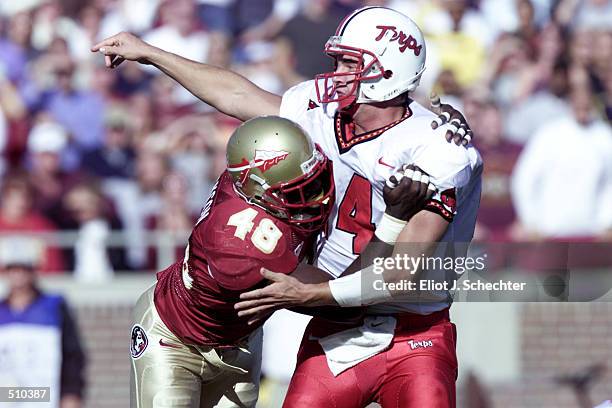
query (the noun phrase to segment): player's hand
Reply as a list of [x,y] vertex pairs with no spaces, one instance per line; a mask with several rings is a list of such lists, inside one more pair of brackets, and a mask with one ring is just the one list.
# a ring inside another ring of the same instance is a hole
[[98,43],[91,48],[91,52],[100,52],[105,55],[105,65],[110,68],[115,68],[125,60],[136,61],[145,64],[149,64],[147,57],[154,48],[150,45],[131,33],[123,32],[107,38]]
[[235,309],[238,310],[238,316],[249,316],[253,318],[249,322],[250,324],[260,320],[263,315],[267,315],[271,312],[283,308],[299,306],[321,306],[334,304],[329,287],[326,282],[318,284],[306,284],[301,282],[293,276],[272,272],[262,267],[261,272],[263,277],[271,282],[268,286],[248,292],[242,293],[240,296],[241,301],[235,305]]
[[432,129],[436,129],[441,126],[447,123],[451,126],[451,129],[447,131],[446,136],[447,141],[451,142],[452,141],[456,144],[466,146],[473,140],[473,133],[468,124],[466,119],[463,114],[448,104],[442,104],[438,95],[433,92],[430,97],[431,103],[430,109],[439,116],[431,123]]
[[406,221],[410,220],[411,217],[422,209],[427,201],[432,197],[436,190],[435,186],[429,181],[429,176],[417,166],[411,165],[404,165],[401,171],[397,172],[388,179],[383,189],[383,198],[386,205],[386,213],[395,218]]

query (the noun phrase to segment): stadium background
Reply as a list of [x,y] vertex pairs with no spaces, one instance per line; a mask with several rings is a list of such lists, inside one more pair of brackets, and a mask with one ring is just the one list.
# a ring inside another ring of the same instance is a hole
[[[530,276],[535,266],[507,259],[512,243],[527,242],[540,245],[552,242],[600,243],[595,262],[587,251],[572,267],[572,279],[601,287],[600,302],[504,303],[457,303],[451,310],[459,330],[459,407],[581,407],[569,382],[594,377],[586,386],[593,405],[612,396],[612,307],[609,301],[612,230],[612,153],[610,129],[612,110],[612,2],[607,0],[402,0],[380,1],[338,0],[0,0],[0,236],[9,241],[17,234],[31,237],[27,244],[39,249],[42,286],[65,295],[75,312],[88,360],[86,407],[128,407],[128,343],[130,309],[138,294],[154,281],[154,273],[181,256],[185,239],[214,179],[224,166],[224,142],[238,123],[213,111],[153,68],[131,63],[112,71],[103,67],[103,58],[88,51],[93,42],[122,30],[138,33],[147,41],[183,56],[234,69],[266,89],[279,93],[298,81],[332,68],[321,48],[343,15],[365,4],[388,5],[410,14],[425,31],[428,49],[428,68],[416,98],[425,102],[432,89],[466,114],[486,164],[476,239],[505,259],[494,266],[512,276]],[[286,316],[269,327],[264,368],[267,380],[261,394],[260,406],[276,406],[282,397],[282,384],[290,373],[291,345],[299,319]],[[592,107],[600,124],[580,125]],[[539,299],[556,301],[548,293]]]

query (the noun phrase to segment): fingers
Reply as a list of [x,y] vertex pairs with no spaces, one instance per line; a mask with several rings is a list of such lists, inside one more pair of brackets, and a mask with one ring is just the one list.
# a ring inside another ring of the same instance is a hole
[[124,61],[124,58],[120,56],[119,47],[112,45],[105,45],[98,48],[98,51],[104,55],[105,66],[109,68],[113,68],[117,66]]
[[435,186],[431,181],[431,179],[429,175],[417,166],[412,165],[410,166],[404,166],[404,168],[408,168],[414,170],[411,178],[414,185],[415,191],[417,191],[418,199],[427,199],[431,197],[437,190]]
[[463,146],[466,146],[471,143],[471,142],[473,138],[473,133],[471,130],[467,130],[467,134],[465,136],[462,141]]
[[432,111],[437,114],[440,115],[442,111],[441,108],[441,104],[440,97],[434,92],[432,92],[430,96],[430,106]]
[[278,309],[278,305],[261,305],[263,306],[258,306],[251,309],[238,312],[238,317],[251,317],[248,322],[249,324],[253,324],[270,315],[276,310]]
[[453,118],[449,123],[449,129],[446,133],[445,136],[447,141],[450,142],[455,137],[461,126],[461,122],[458,118]]
[[125,59],[121,54],[121,48],[122,42],[121,40],[123,33],[121,33],[114,36],[108,38],[98,43],[91,47],[91,52],[98,52],[103,53],[105,61],[105,65],[109,68],[114,68],[121,64]]
[[448,123],[450,126],[445,135],[447,141],[460,145],[466,146],[473,140],[473,134],[463,114],[448,104],[440,104],[438,95],[432,94],[430,98],[431,100],[431,110],[440,115],[431,123],[432,129],[436,129],[439,127]]
[[410,164],[412,165],[404,165],[401,170],[390,177],[386,182],[386,188],[393,189],[399,187],[399,195],[410,195],[416,193],[418,197],[423,197],[435,193],[437,189],[433,183],[431,183],[429,175],[417,166]]
[[248,300],[244,300],[239,302],[234,305],[234,309],[239,311],[238,315],[241,316],[241,312],[247,311],[251,311],[255,308],[265,305],[275,304],[278,302],[273,298],[266,297],[262,298]]
[[398,186],[404,176],[402,172],[398,172],[390,176],[386,181],[386,186],[392,189]]
[[100,50],[101,48],[111,46],[117,45],[117,40],[116,36],[112,36],[112,37],[107,38],[98,43],[91,47],[91,52],[96,52]]
[[273,290],[271,293],[262,293],[261,291],[259,295],[254,294],[244,298],[241,296],[242,300],[234,305],[234,309],[238,311],[238,316],[250,315],[256,312],[255,308],[256,309],[265,306],[271,306],[269,305],[278,306],[284,304],[282,300],[277,299]]
[[441,112],[437,118],[432,121],[431,125],[432,129],[436,129],[441,126],[449,122],[449,121],[451,117],[450,113],[446,112]]
[[257,299],[266,296],[268,287],[258,289],[247,292],[241,293],[240,295],[240,300]]
[[114,59],[112,59],[110,68],[114,68],[121,64],[121,63],[125,61],[125,58],[119,56],[115,56]]
[[280,273],[273,272],[265,268],[260,268],[260,272],[265,279],[276,282],[285,281],[283,280],[287,279],[287,275]]

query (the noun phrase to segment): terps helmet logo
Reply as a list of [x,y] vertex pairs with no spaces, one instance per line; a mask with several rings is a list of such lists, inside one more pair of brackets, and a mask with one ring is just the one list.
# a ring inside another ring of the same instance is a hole
[[231,172],[241,172],[240,182],[243,183],[245,182],[251,169],[260,169],[262,173],[265,172],[275,165],[286,158],[290,153],[286,151],[256,150],[254,159],[250,162],[244,157],[241,162],[235,165],[229,165],[227,169]]
[[131,344],[130,349],[132,358],[137,359],[143,354],[146,349],[148,345],[148,339],[144,329],[139,325],[134,325],[132,329],[131,336]]
[[388,42],[398,41],[400,52],[404,52],[407,48],[413,50],[415,56],[419,56],[421,52],[423,46],[418,44],[417,40],[411,35],[406,35],[401,29],[398,33],[396,26],[388,26],[380,25],[375,27],[380,30],[379,35],[374,39],[378,41],[382,40],[385,36],[387,32],[391,32],[392,34]]

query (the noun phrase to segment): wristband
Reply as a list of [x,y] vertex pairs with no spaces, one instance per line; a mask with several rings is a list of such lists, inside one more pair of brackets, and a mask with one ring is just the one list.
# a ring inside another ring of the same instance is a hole
[[362,276],[362,271],[358,271],[353,274],[332,280],[328,282],[332,296],[341,307],[357,307],[362,305],[362,298],[361,294],[362,290],[362,284],[361,280]]
[[[369,286],[363,281],[363,269],[350,275],[335,279],[328,282],[331,293],[336,302],[342,307],[356,307],[384,302],[392,299],[391,293],[387,290],[382,274],[374,277]],[[374,280],[382,281],[382,284],[374,287]],[[371,270],[370,266],[367,270]]]
[[403,229],[407,222],[396,218],[387,214],[388,213],[383,213],[383,216],[375,231],[376,237],[382,241],[390,245],[394,245],[396,242],[399,235]]

